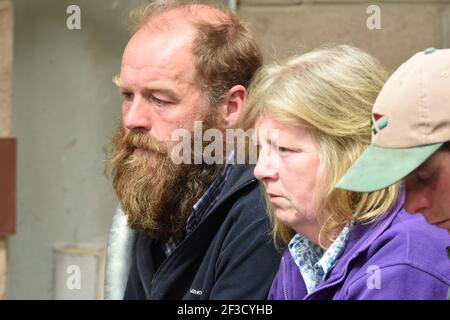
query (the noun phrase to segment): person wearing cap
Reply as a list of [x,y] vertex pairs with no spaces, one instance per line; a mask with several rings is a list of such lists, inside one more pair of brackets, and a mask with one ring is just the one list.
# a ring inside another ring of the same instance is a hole
[[242,115],[242,128],[255,126],[259,148],[259,155],[254,174],[263,185],[268,210],[273,222],[273,238],[280,249],[284,249],[283,257],[269,293],[269,299],[302,299],[307,300],[332,299],[445,299],[450,281],[450,269],[442,250],[448,242],[447,233],[426,223],[418,215],[410,215],[404,211],[404,189],[399,183],[375,192],[354,192],[335,188],[335,184],[370,144],[371,129],[369,120],[373,104],[387,77],[386,73],[378,61],[359,49],[344,45],[330,48],[324,48],[299,56],[295,56],[282,63],[277,63],[263,67],[257,74],[250,87],[247,106]]
[[430,48],[422,52],[417,53],[402,65],[398,69],[386,83],[375,102],[372,114],[372,143],[337,185],[338,188],[362,192],[371,192],[385,188],[403,179],[406,188],[405,209],[411,213],[422,213],[429,223],[450,231],[450,49],[438,50]]

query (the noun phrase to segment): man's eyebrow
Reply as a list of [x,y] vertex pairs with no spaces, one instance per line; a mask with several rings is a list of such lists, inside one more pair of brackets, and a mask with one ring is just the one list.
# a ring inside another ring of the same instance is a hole
[[146,86],[144,87],[144,91],[149,92],[159,92],[167,95],[173,98],[177,98],[178,96],[174,91],[164,86],[160,86],[156,85],[157,86]]
[[114,84],[120,88],[123,88],[123,84],[121,80],[120,81],[120,77],[119,75],[115,75],[114,77],[113,75],[112,81]]
[[[175,99],[177,99],[178,95],[172,90],[164,86],[160,85],[155,85],[157,86],[148,86],[144,87],[144,91],[151,92],[160,92],[166,94]],[[112,78],[112,82],[121,89],[126,89],[126,87],[121,80],[119,75],[117,75]]]
[[429,159],[428,159],[424,162],[414,170],[414,172],[427,169],[430,169],[430,164],[428,162]]

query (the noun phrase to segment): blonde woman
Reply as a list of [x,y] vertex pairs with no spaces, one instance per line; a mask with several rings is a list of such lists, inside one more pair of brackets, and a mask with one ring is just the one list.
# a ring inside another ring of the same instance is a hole
[[335,184],[370,143],[371,133],[370,114],[373,104],[388,75],[379,62],[360,50],[346,45],[313,51],[307,54],[290,58],[286,63],[270,65],[259,71],[251,87],[247,107],[241,121],[244,128],[255,127],[260,150],[254,176],[263,184],[270,214],[273,219],[273,236],[279,247],[287,247],[269,294],[269,299],[445,299],[450,280],[450,269],[443,250],[448,244],[448,237],[445,232],[426,224],[421,217],[408,215],[403,209],[404,196],[403,187],[396,185],[371,193],[356,193],[334,188]]

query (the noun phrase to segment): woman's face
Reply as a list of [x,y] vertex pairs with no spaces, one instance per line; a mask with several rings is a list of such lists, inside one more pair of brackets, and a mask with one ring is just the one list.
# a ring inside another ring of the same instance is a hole
[[276,215],[279,220],[311,241],[317,242],[320,226],[316,216],[317,212],[317,175],[320,162],[318,148],[315,140],[304,126],[285,125],[266,113],[260,117],[255,125],[260,152],[254,173],[256,178],[263,183]]

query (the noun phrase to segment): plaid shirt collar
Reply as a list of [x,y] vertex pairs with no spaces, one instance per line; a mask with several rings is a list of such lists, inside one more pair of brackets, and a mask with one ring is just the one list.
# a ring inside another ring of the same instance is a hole
[[[233,167],[236,162],[235,153],[231,152],[226,161],[224,168],[212,182],[206,191],[193,207],[192,212],[187,221],[186,230],[186,236],[192,233],[203,220],[207,216],[207,212],[215,205]],[[181,241],[177,242],[174,238],[170,238],[168,241],[163,243],[163,248],[167,258],[175,249]]]

